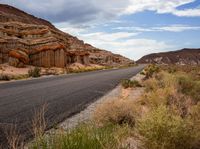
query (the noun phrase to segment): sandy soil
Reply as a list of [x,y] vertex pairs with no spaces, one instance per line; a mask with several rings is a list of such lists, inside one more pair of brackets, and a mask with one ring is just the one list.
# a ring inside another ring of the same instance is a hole
[[28,74],[28,70],[33,67],[31,66],[26,66],[23,68],[19,68],[13,67],[7,64],[0,64],[0,73],[1,73],[9,75],[23,75]]
[[[18,68],[11,66],[6,63],[4,64],[0,64],[0,74],[6,74],[4,75],[14,76],[27,75],[29,70],[34,68],[34,66],[27,65],[23,68]],[[55,68],[57,67],[45,68],[41,67],[41,75],[45,76],[52,75],[56,75],[65,74],[67,73],[66,68]],[[86,66],[79,63],[75,63],[69,66],[69,68],[73,70],[86,69],[99,69],[104,67],[97,65],[92,65],[94,64],[88,65]],[[4,82],[2,81],[0,81],[0,82]]]

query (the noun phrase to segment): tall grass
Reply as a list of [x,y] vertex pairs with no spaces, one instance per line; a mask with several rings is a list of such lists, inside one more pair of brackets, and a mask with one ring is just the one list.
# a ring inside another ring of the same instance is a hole
[[[20,149],[24,148],[24,139],[18,130],[16,125],[9,125],[11,126],[7,126],[4,131],[5,137],[6,135],[6,139],[7,147],[10,149]],[[6,146],[4,143],[2,149],[6,147]]]
[[49,136],[46,136],[41,142],[33,143],[31,147],[29,148],[33,149],[37,149],[39,148],[46,149],[117,149],[120,147],[119,145],[121,137],[119,134],[120,134],[119,130],[123,130],[117,126],[113,125],[100,126],[96,126],[93,124],[83,124],[79,126],[78,126],[74,129],[69,131],[65,131],[61,130],[56,132],[56,133]]

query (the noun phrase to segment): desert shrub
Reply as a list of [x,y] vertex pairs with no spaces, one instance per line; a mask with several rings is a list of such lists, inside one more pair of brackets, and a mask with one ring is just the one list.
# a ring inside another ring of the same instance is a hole
[[191,107],[190,115],[189,116],[192,121],[196,124],[198,125],[195,125],[199,127],[199,134],[200,132],[200,102],[197,103],[197,104]]
[[144,82],[145,90],[147,92],[155,91],[160,88],[161,88],[161,86],[160,81],[156,80],[158,79],[152,78],[150,79],[149,79]]
[[190,78],[186,76],[182,76],[178,78],[179,88],[180,86],[179,91],[186,94],[188,94],[190,91],[192,87],[193,89],[194,84],[193,80]]
[[161,71],[152,78],[150,78],[144,82],[147,93],[149,91],[154,91],[161,88],[165,88],[172,87],[176,88],[178,86],[176,75],[170,74],[166,72],[162,71]]
[[144,139],[147,149],[188,149],[192,148],[193,144],[194,134],[193,129],[190,129],[192,128],[187,126],[189,126],[187,121],[183,119],[179,116],[178,115],[174,115],[168,110],[166,106],[162,105],[154,109],[148,114],[144,117],[139,120],[137,124],[137,128],[138,132],[146,139]]
[[154,74],[158,73],[160,70],[158,66],[153,64],[152,64],[148,66],[144,69],[145,78],[147,79],[152,78]]
[[167,71],[169,72],[167,73],[176,73],[177,71],[176,67],[171,66],[173,67],[169,67]]
[[191,77],[187,76],[183,76],[178,78],[179,87],[179,91],[184,94],[189,96],[197,103],[199,100],[200,102],[200,82],[198,81],[193,80]]
[[146,104],[151,107],[157,107],[162,104],[167,105],[170,98],[171,99],[176,93],[173,87],[169,87],[167,88],[159,88],[153,91],[146,93],[142,96],[143,100],[145,103]]
[[98,127],[92,124],[83,124],[79,126],[78,126],[72,130],[68,131],[63,131],[61,130],[56,132],[56,133],[46,137],[41,142],[33,143],[30,148],[35,149],[41,148],[46,149],[106,149],[104,148],[114,149],[118,148],[120,139],[121,131],[119,134],[119,129],[122,129],[117,126],[112,125],[108,125],[100,127]]
[[195,84],[192,90],[191,91],[190,95],[194,100],[196,103],[200,101],[200,82],[195,82]]
[[25,75],[19,75],[13,76],[13,79],[16,80],[20,80],[28,78],[30,76],[27,74],[23,74]]
[[121,81],[121,85],[124,86],[122,87],[126,89],[127,88],[142,87],[142,85],[136,80],[125,79]]
[[94,71],[106,69],[110,69],[105,67],[101,67],[97,68],[99,67],[95,67],[91,68],[93,67],[89,68],[83,68],[75,69],[68,67],[70,68],[66,68],[66,72],[69,73],[80,73]]
[[46,68],[44,72],[45,75],[57,75],[58,73],[58,71],[57,73],[55,69],[47,68]]
[[195,134],[194,144],[194,148],[197,149],[199,148],[200,142],[200,102],[197,103],[197,104],[191,107],[190,115],[187,117],[189,117],[188,120],[189,121],[191,125],[190,127],[194,129],[195,131],[194,136]]
[[186,97],[181,93],[178,91],[179,85],[177,78],[177,75],[179,78],[179,74],[171,74],[164,72],[160,72],[156,77],[146,80],[144,84],[145,84],[145,92],[142,98],[143,103],[146,104],[151,107],[157,107],[161,104],[166,105],[172,109],[172,111],[173,111],[183,117],[184,117],[188,114],[189,106],[191,106],[191,99],[187,97]]
[[135,125],[135,121],[136,113],[135,114],[136,108],[135,110],[134,104],[133,102],[128,100],[124,100],[114,99],[114,100],[107,102],[103,103],[97,107],[95,112],[94,113],[94,121],[100,124],[105,124],[110,123],[119,125],[128,124],[129,126],[133,126]]
[[33,68],[29,69],[28,73],[29,75],[29,77],[34,77],[34,78],[42,76],[41,75],[41,68],[37,67],[34,68],[32,69]]
[[9,81],[13,78],[12,77],[6,74],[0,74],[0,81]]

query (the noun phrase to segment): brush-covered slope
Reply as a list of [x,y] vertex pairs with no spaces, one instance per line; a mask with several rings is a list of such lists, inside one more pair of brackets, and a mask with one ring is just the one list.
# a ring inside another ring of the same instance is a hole
[[30,65],[46,67],[64,67],[74,63],[79,63],[87,65],[89,64],[110,65],[125,65],[133,62],[132,61],[120,55],[117,55],[107,51],[98,49],[90,45],[85,43],[77,38],[61,31],[56,28],[49,22],[45,20],[35,17],[20,10],[11,6],[0,4],[0,64],[4,63],[8,63],[13,66],[18,67],[22,67],[25,65]]
[[147,55],[138,60],[137,63],[146,63],[163,64],[169,64],[186,65],[200,65],[200,49],[182,49],[182,50],[167,52],[162,53],[158,53]]

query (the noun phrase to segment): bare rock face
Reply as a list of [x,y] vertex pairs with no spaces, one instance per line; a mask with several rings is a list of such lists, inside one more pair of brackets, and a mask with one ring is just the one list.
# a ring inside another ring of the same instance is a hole
[[88,44],[86,44],[82,41],[74,37],[55,28],[52,24],[45,20],[35,17],[13,7],[6,5],[0,4],[0,63],[8,63],[13,66],[18,67],[22,67],[25,65],[31,65],[45,67],[64,67],[73,63],[77,62],[86,65],[90,64],[90,63],[102,65],[123,65],[127,64],[132,63],[132,61],[124,57],[102,50],[96,48]]
[[139,60],[138,59],[137,63],[146,63],[163,64],[168,64],[185,65],[200,65],[200,49],[181,49],[183,50],[169,52],[159,53],[158,53],[147,55],[143,57]]

